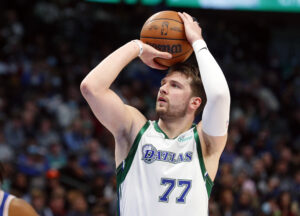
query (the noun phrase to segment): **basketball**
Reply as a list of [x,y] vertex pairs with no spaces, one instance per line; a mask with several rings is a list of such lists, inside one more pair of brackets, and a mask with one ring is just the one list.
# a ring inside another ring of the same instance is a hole
[[192,47],[187,40],[185,34],[184,26],[183,22],[176,11],[161,11],[151,16],[145,23],[142,28],[140,35],[140,40],[149,45],[159,50],[171,53],[173,57],[170,59],[155,58],[155,61],[160,64],[169,67],[177,63],[184,62],[189,58],[193,51]]

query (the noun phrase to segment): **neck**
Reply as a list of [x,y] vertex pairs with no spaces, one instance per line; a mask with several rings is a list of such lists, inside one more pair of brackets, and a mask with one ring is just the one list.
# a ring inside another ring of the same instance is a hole
[[185,117],[173,119],[163,119],[159,118],[158,123],[159,127],[164,131],[169,138],[174,138],[191,128],[194,119],[192,118],[187,118],[185,115]]

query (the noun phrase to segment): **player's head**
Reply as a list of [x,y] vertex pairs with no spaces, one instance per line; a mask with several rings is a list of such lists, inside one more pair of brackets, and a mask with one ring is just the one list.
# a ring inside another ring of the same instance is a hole
[[171,67],[165,77],[161,82],[161,86],[159,90],[158,95],[156,106],[156,110],[159,117],[163,119],[164,118],[184,117],[188,113],[193,113],[195,117],[203,108],[206,102],[206,97],[202,82],[200,78],[198,69],[194,65],[182,64],[177,64]]

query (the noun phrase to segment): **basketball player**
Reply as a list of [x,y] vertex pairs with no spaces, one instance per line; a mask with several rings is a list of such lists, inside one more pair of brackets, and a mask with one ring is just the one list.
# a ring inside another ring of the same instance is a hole
[[[197,22],[193,21],[192,17],[186,13],[178,13],[184,23],[186,36],[189,42],[193,47],[200,70],[201,80],[195,69],[182,65],[178,65],[170,68],[166,76],[162,79],[157,98],[156,111],[159,117],[158,121],[149,121],[135,108],[124,104],[118,96],[109,88],[123,68],[138,56],[144,63],[153,68],[162,69],[167,69],[157,63],[152,59],[159,57],[167,59],[172,57],[170,53],[161,52],[138,40],[129,42],[112,53],[90,72],[81,83],[81,91],[97,118],[107,129],[111,131],[115,139],[115,159],[117,166],[117,180],[119,204],[119,216],[148,216],[152,215],[181,216],[208,216],[208,202],[211,191],[218,167],[220,156],[225,146],[227,135],[227,129],[229,117],[230,97],[228,86],[222,71],[209,51],[202,37],[202,31]],[[194,118],[200,107],[205,104],[205,96],[207,100],[200,123],[193,125]],[[204,86],[205,93],[201,91]]]
[[0,164],[0,216],[37,216],[37,214],[35,211],[28,203],[21,199],[19,199],[1,190],[1,184],[3,180],[3,169],[1,163]]

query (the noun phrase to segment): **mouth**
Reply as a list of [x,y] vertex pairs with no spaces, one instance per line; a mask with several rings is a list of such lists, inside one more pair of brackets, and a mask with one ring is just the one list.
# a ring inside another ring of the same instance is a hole
[[159,102],[167,102],[167,100],[165,98],[161,97],[160,97],[156,100]]

